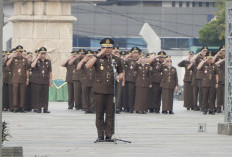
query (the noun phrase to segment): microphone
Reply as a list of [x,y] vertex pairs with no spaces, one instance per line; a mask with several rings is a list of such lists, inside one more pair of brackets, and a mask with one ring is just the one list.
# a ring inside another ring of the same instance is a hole
[[110,58],[113,70],[113,74],[115,79],[116,79],[117,82],[119,82],[119,78],[117,77],[118,75],[112,58],[113,56],[111,52],[110,54]]

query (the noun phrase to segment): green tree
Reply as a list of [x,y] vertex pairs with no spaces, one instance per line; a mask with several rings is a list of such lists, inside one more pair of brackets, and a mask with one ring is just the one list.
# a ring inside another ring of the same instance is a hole
[[232,0],[215,0],[217,8],[218,8],[218,12],[215,14],[215,18],[205,25],[204,28],[199,31],[199,40],[203,45],[218,46],[224,44],[225,44],[225,7],[226,1],[232,1]]

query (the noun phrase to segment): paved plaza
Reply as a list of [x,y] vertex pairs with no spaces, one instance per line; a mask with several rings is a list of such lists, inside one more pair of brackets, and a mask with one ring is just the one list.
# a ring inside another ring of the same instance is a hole
[[[126,140],[131,140],[132,144],[125,144],[118,141],[118,144],[110,143],[100,143],[94,144],[97,134],[95,126],[95,114],[86,114],[82,111],[70,110],[67,109],[67,103],[63,102],[51,102],[49,105],[51,114],[25,113],[17,113],[3,112],[3,120],[9,123],[9,130],[12,137],[5,145],[23,146],[24,157],[83,157],[88,156],[92,157],[97,156],[124,157],[123,156],[133,157],[144,156],[148,157],[170,156],[187,157],[191,156],[198,157],[223,157],[232,155],[232,136],[220,135],[217,134],[217,124],[224,121],[224,114],[208,115],[204,115],[200,112],[192,111],[187,111],[183,106],[183,101],[175,101],[174,106],[175,115],[166,115],[150,113],[148,114],[134,114],[124,113],[117,115],[117,120],[118,136]],[[198,123],[206,123],[206,132],[198,132]]]

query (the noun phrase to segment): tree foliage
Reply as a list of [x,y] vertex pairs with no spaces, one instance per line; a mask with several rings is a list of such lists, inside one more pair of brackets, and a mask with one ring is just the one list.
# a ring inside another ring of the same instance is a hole
[[225,10],[226,1],[232,1],[232,0],[215,0],[217,8],[218,8],[218,12],[215,14],[215,18],[211,20],[211,21],[204,26],[204,28],[199,31],[199,40],[201,44],[211,46],[219,46],[223,44],[224,46],[225,42],[225,14],[226,8]]

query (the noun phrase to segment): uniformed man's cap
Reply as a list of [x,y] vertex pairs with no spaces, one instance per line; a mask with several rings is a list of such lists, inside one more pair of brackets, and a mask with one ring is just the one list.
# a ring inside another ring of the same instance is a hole
[[7,53],[7,51],[2,51],[2,55],[6,55]]
[[167,56],[166,59],[167,61],[171,60],[171,56]]
[[149,54],[151,55],[156,55],[156,52],[152,52],[152,53]]
[[27,56],[32,56],[33,55],[32,52],[27,52]]
[[163,57],[165,58],[166,56],[166,52],[162,51],[161,50],[158,54],[158,56]]
[[128,54],[126,51],[122,51],[121,50],[120,55],[124,56]]
[[101,45],[101,47],[109,48],[113,48],[114,41],[110,38],[105,38],[103,39],[102,39],[100,43]]
[[78,54],[78,51],[77,50],[73,50],[71,53],[71,54],[76,55]]
[[119,47],[117,46],[115,46],[114,49],[114,51],[119,51]]
[[84,53],[88,56],[89,56],[93,55],[93,51],[92,50],[88,50]]
[[42,47],[38,50],[39,54],[46,53],[47,53],[47,49],[44,47]]
[[15,47],[13,50],[12,48],[12,53],[16,52],[17,50]]
[[132,53],[141,53],[141,49],[137,47],[132,47],[130,51]]
[[27,51],[25,50],[23,50],[23,54],[27,54]]
[[207,60],[209,58],[213,58],[213,54],[214,54],[212,51],[208,51],[206,54]]
[[78,52],[78,54],[85,54],[86,50],[85,52],[85,49],[80,49]]
[[208,51],[208,47],[207,46],[203,46],[201,50],[202,51]]
[[219,51],[225,51],[225,46],[224,45],[219,47]]
[[194,52],[193,51],[189,51],[189,55],[194,55]]
[[18,51],[22,52],[23,50],[23,46],[19,45],[16,47],[16,51]]
[[6,55],[10,55],[11,53],[11,51],[6,51]]
[[35,52],[36,56],[38,54],[38,50],[35,50],[34,54]]
[[151,53],[147,53],[146,56],[148,59],[149,57],[150,59]]
[[93,51],[93,54],[96,55],[100,52],[96,50],[97,51]]

